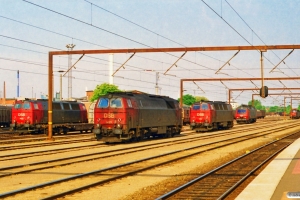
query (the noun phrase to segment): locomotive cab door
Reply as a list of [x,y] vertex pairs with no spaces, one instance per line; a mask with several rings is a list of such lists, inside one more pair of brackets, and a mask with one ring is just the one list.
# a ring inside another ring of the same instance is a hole
[[139,108],[135,99],[129,99],[132,101],[130,101],[132,105],[131,114],[130,113],[131,122],[129,122],[133,125],[130,127],[134,127],[141,126],[140,122],[139,124],[139,119],[142,119],[139,117],[141,117],[140,115]]

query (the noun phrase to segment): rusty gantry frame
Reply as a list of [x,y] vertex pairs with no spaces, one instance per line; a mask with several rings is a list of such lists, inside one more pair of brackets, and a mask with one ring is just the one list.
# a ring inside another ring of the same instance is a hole
[[[242,92],[246,90],[250,91],[261,90],[258,88],[235,88],[233,89],[228,89],[228,94],[229,92],[228,97],[228,99],[229,97],[228,102],[231,103],[231,92],[236,91],[242,91]],[[300,90],[300,88],[290,88],[284,87],[286,88],[268,88],[268,90]],[[258,94],[252,94],[252,104],[253,106],[254,96],[255,95],[260,95]],[[299,94],[297,93],[290,93],[293,94]],[[281,93],[280,93],[280,94],[284,95]],[[269,95],[271,95],[270,93]]]
[[[257,51],[264,52],[268,50],[275,50],[296,49],[300,49],[300,45],[262,45],[258,46],[231,46],[209,47],[192,47],[170,48],[151,48],[129,49],[117,49],[95,50],[90,50],[56,51],[50,51],[48,55],[48,61],[49,65],[48,70],[48,139],[53,141],[52,134],[52,114],[53,110],[52,106],[53,92],[53,78],[52,80],[53,74],[53,56],[58,55],[81,54],[81,55],[90,54],[106,54],[115,53],[113,54],[122,53],[156,53],[160,52],[161,53],[172,52],[205,51],[234,51],[249,50],[253,50]],[[183,80],[181,80],[180,87],[180,95],[181,99],[180,103],[182,106],[182,91],[183,93],[182,86]],[[256,80],[261,80],[260,78]],[[185,55],[181,56],[182,57]],[[280,79],[283,80],[285,79]]]

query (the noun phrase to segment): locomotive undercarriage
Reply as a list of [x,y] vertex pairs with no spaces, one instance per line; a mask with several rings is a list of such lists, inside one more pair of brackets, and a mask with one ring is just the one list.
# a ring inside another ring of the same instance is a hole
[[191,129],[196,131],[197,132],[204,132],[214,130],[224,129],[228,129],[233,127],[233,122],[231,121],[227,121],[223,122],[207,123],[191,123],[190,126]]
[[[84,132],[92,131],[94,124],[82,123],[75,124],[77,123],[71,124],[53,124],[52,126],[52,130],[53,134],[67,134],[67,132],[72,131],[79,131],[81,132],[86,131]],[[36,125],[28,124],[11,124],[10,126],[12,130],[17,131],[23,133],[43,133],[47,135],[48,133],[48,125],[46,124],[34,124]]]
[[160,130],[164,130],[164,132],[158,131],[161,129],[156,127],[146,128],[139,128],[131,129],[128,131],[125,129],[120,129],[116,128],[110,129],[103,128],[99,129],[94,129],[95,137],[98,141],[99,140],[103,141],[107,143],[120,142],[130,142],[143,140],[143,139],[152,137],[167,138],[172,137],[176,134],[179,134],[181,130],[181,127],[177,127],[176,126],[172,127],[164,127]]

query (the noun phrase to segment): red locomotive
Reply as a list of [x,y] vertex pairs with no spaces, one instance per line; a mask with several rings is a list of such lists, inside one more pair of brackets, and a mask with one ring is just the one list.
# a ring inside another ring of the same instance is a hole
[[256,122],[257,118],[257,112],[256,108],[250,105],[240,105],[240,106],[236,108],[235,118],[237,123],[252,123]]
[[[12,121],[11,128],[17,130],[21,130],[34,133],[39,133],[43,132],[47,133],[48,123],[48,100],[41,99],[39,100],[34,100],[27,99],[23,100],[17,100],[12,110]],[[54,101],[52,105],[53,111],[53,120],[52,124],[53,128],[53,133],[63,133],[65,134],[70,131],[88,131],[93,129],[93,124],[88,124],[87,111],[83,103],[79,103],[74,101]]]
[[290,112],[290,118],[293,119],[299,119],[300,117],[300,111],[296,109],[292,109]]
[[234,124],[233,121],[234,120],[232,112],[232,106],[229,104],[224,102],[216,101],[200,101],[202,102],[197,102],[192,105],[190,113],[190,126],[192,130],[196,130],[196,132],[201,131],[207,131],[215,129],[215,130],[220,129],[227,129],[232,128]]
[[143,93],[136,91],[132,91],[130,92],[115,92],[109,93],[99,98],[94,109],[94,131],[96,139],[107,143],[112,142],[137,141],[142,139],[145,137],[171,137],[181,132],[182,124],[182,111],[177,100],[164,96],[154,95]]
[[0,105],[0,127],[9,127],[11,123],[11,114],[12,106],[8,105]]

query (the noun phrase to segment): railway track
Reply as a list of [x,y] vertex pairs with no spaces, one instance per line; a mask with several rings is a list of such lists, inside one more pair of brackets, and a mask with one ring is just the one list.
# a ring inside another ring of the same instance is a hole
[[[261,137],[277,131],[286,130],[288,126],[290,128],[293,126],[289,124],[285,126],[280,128],[276,127],[271,127],[265,131],[257,130],[248,135],[240,135],[235,137],[233,136],[225,140],[212,142],[208,143],[204,143],[187,148],[183,148],[179,150],[170,151],[170,152],[134,161],[119,165],[115,165],[101,169],[91,171],[77,175],[71,176],[56,180],[54,180],[40,184],[19,189],[1,194],[0,193],[0,197],[4,197],[16,195],[17,193],[26,193],[21,195],[31,195],[32,190],[34,190],[42,188],[43,193],[49,194],[52,192],[47,191],[47,186],[51,185],[51,188],[55,187],[57,191],[62,191],[56,194],[51,195],[47,197],[44,195],[38,198],[52,199],[67,195],[89,188],[106,183],[113,180],[117,180],[123,177],[129,176],[133,174],[155,168],[156,167],[176,162],[177,161],[181,161],[185,159],[199,154],[205,152],[237,143],[257,137]],[[63,191],[62,188],[68,188],[68,185],[72,185],[81,186],[74,189],[68,190]],[[294,126],[299,126],[299,123],[292,125]],[[133,150],[134,153],[137,150]],[[82,184],[83,181],[86,184]]]
[[275,156],[289,145],[294,141],[300,137],[300,132],[290,135],[273,142],[271,142],[254,150],[227,163],[198,177],[191,181],[157,198],[157,200],[174,199],[224,199],[231,193],[250,176],[256,171],[263,165]]
[[[81,150],[83,149],[104,146],[106,146],[101,143],[91,144],[81,144],[87,142],[92,142],[89,138],[85,139],[73,139],[69,141],[53,142],[50,143],[26,144],[14,146],[8,145],[10,146],[0,146],[0,151],[6,151],[5,155],[1,156],[0,153],[0,161],[6,160],[19,159],[26,158],[34,156],[48,155],[54,153],[58,153],[75,150]],[[161,144],[166,146],[180,143],[189,142],[207,139],[218,137],[222,137],[222,136],[234,134],[246,131],[248,131],[249,127],[243,128],[239,127],[238,129],[230,131],[225,131],[215,132],[211,134],[202,134],[194,133],[190,131],[186,135],[191,135],[193,134],[198,136],[191,139],[192,138],[185,138],[187,139],[182,138],[178,139],[180,141],[167,141],[163,140],[155,144],[159,145]],[[19,153],[15,153],[9,154],[7,151],[9,150],[13,150],[30,148],[39,147],[52,146],[56,146],[70,143],[80,143],[80,145],[72,147],[57,148],[50,150],[42,150],[25,152]],[[265,128],[269,126],[260,126],[252,128],[252,130],[260,130],[261,128]]]
[[[15,143],[17,143],[17,145],[13,145],[8,141],[4,141],[0,142],[0,152],[3,151],[22,149],[38,147],[53,146],[58,145],[75,143],[90,142],[94,140],[92,132],[88,134],[79,134],[64,136],[57,136],[55,137],[56,141],[52,142],[45,142],[46,140],[46,136],[42,137],[26,139],[22,138],[13,140],[10,142]],[[249,128],[249,124],[247,125],[242,125],[237,126],[230,130],[224,130],[211,132],[197,133],[192,131],[188,131],[188,134],[196,134],[200,136],[211,137],[219,137],[228,134],[233,134],[238,133],[242,131],[246,132]],[[252,130],[264,128],[269,126],[269,123],[262,123],[254,127],[251,127]],[[26,142],[33,142],[30,144],[26,144]],[[289,123],[287,122],[280,122],[283,123]],[[292,124],[292,121],[288,122]],[[153,139],[147,139],[149,140],[147,141],[151,140]],[[180,137],[182,136],[178,136],[176,137]],[[143,140],[146,141],[148,140]],[[37,143],[32,143],[35,142]]]

